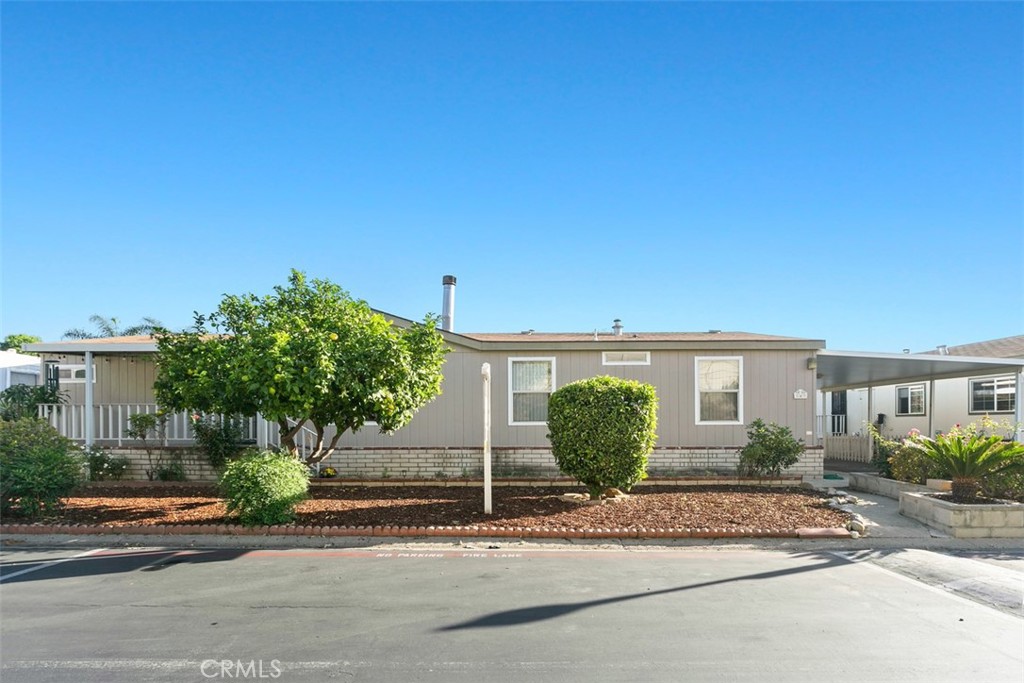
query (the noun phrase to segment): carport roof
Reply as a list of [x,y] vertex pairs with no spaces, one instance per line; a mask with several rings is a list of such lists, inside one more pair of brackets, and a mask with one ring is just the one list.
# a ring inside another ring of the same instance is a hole
[[1024,359],[953,356],[943,356],[924,354],[894,354],[822,350],[817,353],[817,368],[818,390],[831,391],[897,384],[911,382],[1005,373],[1015,374],[1024,370]]

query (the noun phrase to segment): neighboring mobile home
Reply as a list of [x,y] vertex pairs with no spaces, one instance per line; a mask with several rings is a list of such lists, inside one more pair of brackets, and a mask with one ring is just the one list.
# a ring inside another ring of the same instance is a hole
[[[826,425],[832,434],[863,434],[867,422],[880,423],[882,433],[902,437],[914,428],[927,435],[948,431],[955,424],[965,425],[978,421],[986,415],[998,422],[1012,423],[1016,420],[1017,396],[1015,372],[1007,371],[991,374],[979,369],[974,375],[949,379],[921,380],[846,391],[829,392],[825,397]],[[956,346],[941,346],[918,356],[930,356],[1024,360],[1024,334],[1005,338]],[[869,390],[872,408],[869,415]]]

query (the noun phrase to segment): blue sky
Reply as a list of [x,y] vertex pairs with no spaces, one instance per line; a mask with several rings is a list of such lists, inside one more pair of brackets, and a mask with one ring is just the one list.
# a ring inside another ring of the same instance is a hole
[[916,350],[1024,333],[1024,7],[1019,3],[678,3],[672,4],[2,3],[2,333],[33,333],[51,340],[97,313],[132,323],[148,315],[176,328],[215,308],[223,293],[268,292],[294,268],[335,281],[376,308],[414,319],[440,310],[442,274],[457,275],[456,329],[460,331],[593,331],[621,318],[628,331],[740,330],[827,339],[829,348],[885,351]]

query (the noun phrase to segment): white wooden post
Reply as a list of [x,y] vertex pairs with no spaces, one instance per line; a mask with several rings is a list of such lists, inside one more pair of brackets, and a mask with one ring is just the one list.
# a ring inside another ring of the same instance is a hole
[[491,395],[490,388],[491,372],[489,363],[483,363],[481,370],[483,390],[483,421],[484,425],[483,450],[484,496],[484,514],[492,514],[491,451]]
[[1016,375],[1015,382],[1015,407],[1014,412],[1015,428],[1015,440],[1019,443],[1024,443],[1024,402],[1022,394],[1022,389],[1024,389],[1024,369],[1019,369]]
[[92,446],[94,442],[94,386],[93,353],[90,351],[85,351],[85,404],[84,427],[85,445],[87,448]]
[[934,438],[934,427],[935,405],[935,380],[931,379],[929,382],[928,393],[928,400],[929,404],[928,413],[928,432],[925,436],[929,438]]

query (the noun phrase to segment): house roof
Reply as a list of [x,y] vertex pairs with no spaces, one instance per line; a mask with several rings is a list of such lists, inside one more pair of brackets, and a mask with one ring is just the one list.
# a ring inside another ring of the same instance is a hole
[[938,348],[924,353],[930,355],[971,356],[995,358],[1024,358],[1024,334],[997,339],[947,347],[944,355]]
[[[452,344],[476,350],[540,350],[544,349],[583,350],[604,349],[612,347],[632,349],[673,349],[722,348],[735,349],[780,348],[814,350],[824,348],[824,340],[809,339],[742,332],[625,333],[621,335],[605,333],[459,333],[441,331],[444,338]],[[156,351],[156,341],[152,335],[102,338],[37,343],[26,345],[26,349],[41,353],[82,354],[88,351],[95,353],[151,353]],[[397,324],[404,326],[412,322],[397,316],[387,315]]]
[[647,332],[615,334],[609,333],[540,333],[532,331],[516,333],[459,333],[462,337],[484,342],[503,342],[507,343],[530,342],[549,342],[554,343],[598,341],[612,343],[631,341],[683,342],[724,342],[747,341],[785,342],[800,341],[812,341],[798,338],[741,332]]

